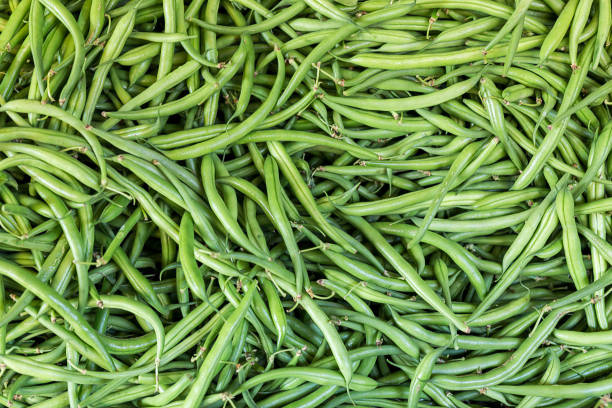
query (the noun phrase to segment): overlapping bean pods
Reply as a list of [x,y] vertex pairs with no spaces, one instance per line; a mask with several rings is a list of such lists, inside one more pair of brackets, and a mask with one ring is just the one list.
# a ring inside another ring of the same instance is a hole
[[612,240],[612,2],[605,0],[0,0],[0,405],[5,407],[370,408],[606,407],[612,400]]

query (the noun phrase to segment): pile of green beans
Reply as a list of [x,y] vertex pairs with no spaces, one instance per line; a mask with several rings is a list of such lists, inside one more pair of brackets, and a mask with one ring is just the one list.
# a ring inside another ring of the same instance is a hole
[[612,46],[611,0],[0,0],[0,405],[7,407],[366,408],[605,407],[612,401],[612,269]]

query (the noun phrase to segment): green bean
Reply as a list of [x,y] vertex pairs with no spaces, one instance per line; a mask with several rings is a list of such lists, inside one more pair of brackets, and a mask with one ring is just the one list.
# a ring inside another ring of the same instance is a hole
[[419,227],[419,231],[417,233],[408,244],[409,249],[411,247],[420,241],[430,225],[437,212],[444,197],[459,176],[467,167],[472,158],[481,147],[482,143],[472,143],[465,148],[462,152],[457,155],[444,179],[440,184],[437,192],[439,196],[433,203],[424,218],[422,223]]
[[580,0],[574,12],[570,29],[569,38],[569,51],[572,70],[577,68],[577,53],[579,37],[582,33],[587,21],[592,5],[592,0]]
[[166,389],[161,392],[157,395],[144,398],[141,401],[149,406],[163,406],[168,404],[178,397],[191,383],[193,379],[189,374],[185,374],[180,377],[180,379]]
[[158,164],[162,172],[170,181],[184,200],[188,210],[193,214],[193,222],[194,222],[198,232],[203,238],[208,246],[214,250],[219,251],[223,246],[219,239],[215,234],[209,218],[212,218],[203,207],[201,203],[197,201],[187,189],[187,188],[169,169],[157,162],[153,164]]
[[[68,243],[66,239],[62,238],[57,243],[45,260],[37,276],[40,281],[44,283],[51,279],[52,275],[56,272],[60,265],[67,249]],[[4,313],[0,322],[0,325],[4,327],[21,313],[27,305],[31,303],[35,296],[33,292],[29,291],[25,291],[10,309]]]
[[[165,338],[165,330],[160,320],[153,310],[146,306],[141,304],[136,301],[126,297],[118,296],[114,296],[100,295],[99,300],[90,300],[90,306],[117,308],[130,312],[144,319],[152,326],[155,333],[156,343],[156,357],[155,362],[156,370],[160,363],[160,359],[164,348]],[[157,371],[156,373],[156,383],[157,381]]]
[[[165,116],[173,114],[195,106],[200,104],[222,87],[234,76],[243,63],[246,56],[246,48],[243,41],[233,57],[218,74],[214,83],[207,83],[194,92],[180,99],[155,107],[144,108],[136,112],[125,111],[121,110],[114,112],[103,113],[112,119],[140,119],[155,118],[159,116]],[[174,77],[170,78],[168,74],[159,80],[151,89],[157,91],[168,85],[168,82],[176,80]],[[194,71],[189,71],[186,76],[190,75]],[[134,107],[139,106],[134,103]]]
[[597,35],[596,33],[595,48],[591,69],[595,70],[601,62],[601,59],[603,55],[603,48],[605,45],[612,23],[612,6],[608,3],[602,0],[598,2],[599,9],[598,12]]
[[519,314],[527,310],[530,305],[530,295],[528,292],[527,294],[498,308],[485,313],[476,319],[469,319],[468,322],[471,325],[476,327],[479,326],[492,325],[500,322],[514,315]]
[[467,358],[462,358],[455,361],[449,361],[434,366],[432,373],[435,374],[467,374],[471,372],[494,367],[503,363],[510,357],[511,353],[507,352],[500,352],[498,353],[490,354],[486,356]]
[[147,302],[157,310],[163,313],[166,309],[161,303],[151,284],[133,264],[121,247],[117,247],[112,258],[117,264],[135,291],[145,298]]
[[[568,265],[570,275],[577,289],[581,289],[588,284],[588,279],[585,267],[582,258],[577,230],[573,213],[574,201],[570,192],[566,189],[561,189],[557,195],[556,202],[556,210],[563,232],[563,246]],[[595,323],[594,311],[591,307],[587,307],[586,312],[589,326],[594,327]]]
[[563,177],[538,205],[525,221],[523,228],[504,256],[502,263],[503,270],[505,270],[519,254],[527,243],[531,235],[535,230],[546,210],[556,197],[557,193],[562,189],[564,189],[569,179],[568,175]]
[[109,262],[112,257],[115,250],[122,242],[125,238],[131,231],[134,226],[139,222],[142,216],[142,212],[138,208],[128,219],[115,236],[107,248],[103,255],[98,261],[98,263],[103,265]]
[[205,191],[208,197],[209,203],[215,214],[223,223],[229,234],[237,243],[250,252],[256,254],[260,254],[260,250],[255,247],[248,239],[237,222],[233,219],[221,197],[216,189],[214,178],[215,178],[215,170],[213,164],[213,158],[210,154],[203,158],[201,166],[201,172]]
[[599,397],[609,392],[611,385],[609,380],[601,380],[589,383],[577,383],[569,385],[506,385],[498,385],[493,388],[497,391],[519,395],[523,395],[548,398],[568,398],[577,399],[592,396]]
[[579,224],[576,225],[578,231],[586,238],[592,246],[596,248],[599,252],[608,262],[612,261],[612,247],[603,239],[598,236],[592,231],[584,226]]
[[212,380],[213,372],[220,361],[223,350],[244,317],[250,305],[255,290],[257,290],[255,284],[245,294],[240,302],[240,304],[228,318],[223,325],[219,333],[215,342],[203,362],[194,381],[192,388],[190,389],[184,402],[186,407],[194,407],[199,405],[203,398]]
[[[341,375],[334,371],[320,368],[303,367],[293,368],[290,367],[278,369],[253,377],[239,387],[234,393],[238,393],[250,388],[258,384],[278,378],[294,377],[301,378],[314,382],[321,385],[328,385],[345,386],[344,380]],[[377,384],[375,380],[359,375],[354,375],[348,386],[355,391],[369,391],[374,389]]]
[[19,373],[24,374],[36,372],[38,377],[51,381],[55,380],[71,382],[78,384],[96,384],[101,382],[101,379],[77,373],[51,365],[39,363],[34,364],[25,357],[2,355],[0,358],[0,362],[9,368]]
[[478,75],[467,80],[452,85],[442,90],[422,95],[404,98],[395,98],[387,100],[383,100],[371,98],[360,98],[352,100],[348,98],[330,96],[324,94],[324,98],[336,103],[368,110],[397,111],[401,111],[414,110],[427,107],[453,99],[455,99],[473,88],[480,79]]
[[610,80],[603,85],[589,94],[587,97],[582,100],[577,104],[573,106],[566,111],[556,116],[553,122],[554,124],[568,117],[595,102],[605,97],[612,92],[612,84]]
[[77,274],[79,285],[79,308],[82,309],[87,302],[89,293],[87,271],[88,268],[86,264],[87,261],[85,252],[83,239],[76,226],[73,219],[68,216],[68,210],[64,203],[52,191],[41,185],[35,185],[37,192],[48,204],[58,219],[67,240],[76,263]]
[[180,242],[179,251],[179,257],[180,261],[187,285],[192,293],[201,300],[206,301],[208,300],[204,281],[195,261],[194,254],[195,250],[193,240],[194,242],[194,230],[192,217],[189,213],[185,212],[181,220],[179,235]]
[[105,5],[103,2],[96,0],[94,1],[92,0],[89,15],[89,31],[86,42],[91,43],[95,41],[99,36],[102,32],[103,27],[105,22]]
[[436,361],[445,350],[441,348],[427,353],[419,363],[416,369],[410,385],[410,392],[408,400],[408,407],[416,407],[419,399],[420,391],[425,382],[429,380]]
[[510,139],[508,137],[505,124],[502,106],[498,99],[501,96],[499,91],[491,80],[486,77],[482,77],[480,89],[480,95],[489,117],[494,134],[498,135],[506,152],[516,167],[519,171],[523,166],[522,161]]
[[279,189],[281,188],[277,165],[275,160],[268,158],[264,164],[264,173],[268,195],[268,201],[271,207],[271,212],[275,218],[280,232],[288,252],[291,258],[296,278],[296,292],[301,295],[303,286],[305,279],[309,287],[304,261],[301,255],[296,241],[292,233],[292,229],[282,204],[282,200]]
[[[366,53],[352,57],[349,61],[354,64],[368,68],[403,69],[444,66],[446,62],[451,60],[457,63],[466,63],[478,61],[483,57],[482,49],[475,47],[460,51],[432,54],[408,59],[393,55],[387,55],[381,59],[379,54],[368,54]],[[517,52],[525,51],[539,46],[543,39],[539,36],[533,36],[533,37],[521,39],[517,47]],[[487,58],[493,58],[503,56],[505,52],[505,47],[497,46],[486,52]]]
[[[252,44],[252,40],[250,36],[244,36],[244,38],[247,43],[247,54],[244,67],[240,92],[240,95],[236,104],[236,108],[232,114],[232,116],[228,122],[231,122],[232,119],[236,117],[240,117],[246,110],[248,106],[252,91],[255,68],[255,52]],[[242,15],[233,8],[227,7],[228,11],[232,11],[231,16],[237,24],[242,26],[246,25],[246,22]]]
[[2,33],[0,33],[0,51],[3,55],[5,51],[10,51],[11,47],[10,47],[9,43],[11,39],[16,33],[20,28],[24,18],[30,9],[31,0],[25,0],[27,1],[20,2],[16,8],[12,11],[6,23],[3,28]]
[[97,334],[78,311],[54,290],[40,281],[28,271],[4,259],[0,259],[0,272],[3,276],[7,276],[24,286],[27,286],[31,292],[45,301],[65,319],[73,325],[75,332],[79,335],[99,353],[109,364],[112,369],[114,366],[107,351],[106,351]]
[[[193,146],[175,150],[170,153],[170,157],[174,159],[184,159],[203,155],[224,148],[228,145],[244,137],[260,123],[262,122],[264,117],[267,116],[274,106],[280,93],[284,77],[284,65],[281,54],[277,50],[277,55],[279,70],[276,80],[268,97],[260,107],[244,121],[224,134],[218,136]],[[184,154],[188,151],[188,155]]]
[[380,10],[364,15],[354,24],[348,24],[337,30],[334,34],[318,44],[308,55],[302,62],[290,80],[288,85],[281,95],[277,103],[278,106],[286,102],[291,95],[295,90],[313,64],[315,64],[322,56],[333,48],[340,41],[362,28],[388,20],[402,16],[409,12],[415,5],[405,5],[397,4],[385,10]]
[[487,295],[472,314],[470,319],[475,319],[484,313],[489,306],[508,288],[526,265],[530,259],[534,256],[534,252],[543,247],[548,238],[557,225],[558,219],[554,208],[551,205],[544,213],[538,226],[533,235],[529,241],[528,246],[530,252],[523,252],[510,266],[504,273],[502,277],[491,291]]
[[415,270],[404,260],[397,253],[382,237],[379,232],[365,222],[363,219],[352,216],[347,216],[348,221],[357,226],[368,238],[397,270],[417,293],[423,297],[434,308],[444,315],[458,328],[463,331],[469,331],[466,325],[449,310],[447,306],[443,304],[437,295],[433,293],[429,287],[425,285],[421,278],[417,275]]
[[195,18],[191,18],[188,20],[207,30],[221,34],[238,35],[250,35],[259,33],[263,31],[267,31],[290,19],[301,12],[305,7],[304,2],[296,2],[291,6],[276,14],[272,17],[268,18],[265,22],[249,26],[235,27],[226,27],[213,24]]
[[609,341],[610,331],[602,331],[589,333],[585,333],[565,330],[556,329],[553,334],[560,341],[566,344],[594,345],[604,344]]
[[523,366],[529,357],[539,345],[542,340],[552,332],[556,324],[564,314],[564,310],[568,310],[568,306],[560,312],[554,312],[550,314],[540,322],[540,324],[530,337],[522,343],[504,365],[489,371],[483,375],[451,376],[439,375],[432,378],[433,383],[446,388],[457,390],[476,388],[480,386],[493,386],[502,382]]
[[136,14],[137,9],[133,9],[120,18],[104,49],[100,58],[100,66],[96,71],[93,80],[93,86],[90,88],[82,117],[84,123],[89,124],[92,122],[95,105],[100,95],[105,78],[111,67],[110,61],[117,58],[134,27]]
[[571,22],[578,4],[578,0],[571,0],[566,3],[557,20],[545,40],[540,51],[540,62],[546,60],[550,53],[556,49],[570,27]]
[[373,327],[384,334],[400,349],[405,353],[416,358],[418,355],[418,349],[415,343],[400,330],[397,328],[371,317],[365,316],[359,313],[346,310],[340,310],[330,309],[333,314],[340,317],[346,316],[349,320]]
[[56,0],[40,0],[44,6],[60,20],[66,27],[69,31],[73,39],[74,50],[74,59],[69,78],[68,79],[60,95],[59,102],[61,106],[66,102],[74,87],[78,81],[81,68],[84,62],[85,56],[83,44],[84,44],[84,39],[81,31],[77,25],[76,21],[68,9],[62,4]]
[[3,105],[0,110],[7,111],[13,110],[17,112],[34,112],[40,114],[54,116],[69,124],[81,133],[91,148],[100,167],[100,186],[107,186],[106,171],[106,167],[103,158],[102,148],[99,142],[90,131],[90,129],[71,115],[66,113],[59,108],[47,105],[34,101],[15,100]]
[[485,32],[497,27],[503,22],[499,18],[493,17],[483,17],[452,27],[446,29],[440,32],[434,40],[434,43],[438,43],[443,42],[460,39],[468,38],[471,36]]
[[32,42],[31,49],[32,58],[36,77],[36,85],[42,98],[44,96],[43,84],[44,70],[42,56],[43,35],[44,15],[43,5],[37,1],[33,1],[30,7],[29,20],[30,21],[29,28],[29,36]]
[[459,335],[454,338],[447,334],[443,334],[432,332],[424,328],[418,323],[408,319],[400,317],[393,313],[395,323],[404,331],[413,335],[420,340],[439,347],[445,347],[455,342],[457,347],[469,350],[503,350],[509,348],[516,347],[521,341],[521,339],[504,337],[505,338],[490,338],[470,335],[470,336]]
[[[513,187],[514,190],[522,189],[531,182],[536,175],[541,169],[548,158],[558,143],[567,125],[567,118],[559,124],[551,129],[523,172],[516,181]],[[562,113],[572,105],[583,82],[586,76],[587,69],[579,68],[573,72],[568,85],[569,92],[565,92],[559,111]],[[583,67],[592,52],[592,41],[590,41],[580,57],[580,63]]]

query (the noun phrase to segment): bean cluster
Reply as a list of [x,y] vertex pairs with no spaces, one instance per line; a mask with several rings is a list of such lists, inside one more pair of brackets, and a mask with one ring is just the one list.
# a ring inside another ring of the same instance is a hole
[[605,407],[612,399],[612,301],[606,298],[612,283],[612,125],[610,109],[612,91],[611,0],[15,0],[0,0],[0,405],[8,407],[69,408],[102,407],[366,408]]

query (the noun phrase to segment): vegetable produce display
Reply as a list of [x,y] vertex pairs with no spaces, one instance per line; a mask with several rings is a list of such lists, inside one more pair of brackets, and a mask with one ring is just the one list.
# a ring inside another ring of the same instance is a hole
[[612,46],[612,2],[608,0],[0,0],[0,406],[19,408],[102,407],[367,408],[606,407],[612,399],[612,240]]

